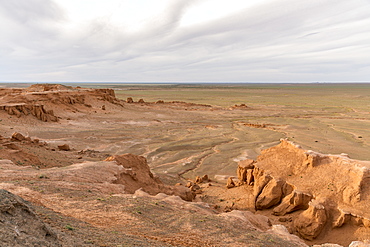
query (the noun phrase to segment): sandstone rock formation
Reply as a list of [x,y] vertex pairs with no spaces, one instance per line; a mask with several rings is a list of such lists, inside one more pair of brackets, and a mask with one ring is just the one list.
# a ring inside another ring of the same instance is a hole
[[280,180],[272,179],[266,185],[258,196],[256,200],[255,205],[256,209],[267,209],[280,203],[281,199],[283,195],[283,189],[284,181]]
[[235,184],[232,178],[233,177],[229,177],[227,181],[226,187],[229,189],[235,187]]
[[325,207],[324,205],[314,200],[309,203],[309,208],[299,215],[294,221],[294,226],[299,235],[308,240],[312,240],[316,238],[324,227],[327,221],[327,217]]
[[36,117],[36,118],[45,122],[54,122],[58,121],[57,117],[54,114],[52,110],[48,111],[44,110],[44,105],[35,104],[17,103],[13,103],[11,104],[6,104],[0,105],[0,110],[4,110],[5,111],[10,115],[15,115],[19,118],[23,115],[28,115],[30,114]]
[[286,140],[282,140],[279,145],[262,151],[255,162],[249,159],[239,162],[237,173],[239,180],[243,182],[243,186],[253,186],[254,201],[256,210],[272,209],[274,215],[281,216],[295,212],[301,212],[294,216],[293,230],[300,236],[308,240],[316,239],[325,227],[340,227],[346,224],[361,226],[370,228],[370,215],[367,210],[370,203],[370,162],[349,159],[348,156],[334,155],[325,155],[304,149]]
[[36,84],[32,85],[25,90],[28,92],[37,92],[54,91],[69,90],[73,90],[73,87],[69,86],[67,86],[59,84]]
[[14,132],[12,136],[12,140],[18,141],[22,141],[26,139],[26,137],[20,133],[16,132]]
[[116,184],[121,184],[125,185],[125,190],[129,193],[134,193],[138,189],[142,189],[146,192],[153,195],[161,192],[172,195],[174,194],[180,196],[182,199],[190,201],[194,199],[195,196],[193,192],[184,186],[168,186],[163,184],[159,178],[153,175],[147,163],[147,161],[144,157],[131,154],[127,154],[123,155],[118,155],[112,156],[106,159],[106,161],[112,161],[116,162],[118,166],[123,167],[119,174],[116,181],[113,182]]
[[64,144],[62,145],[58,145],[58,149],[62,151],[70,151],[70,148],[68,144]]
[[282,200],[281,204],[274,208],[273,211],[274,215],[277,215],[282,216],[288,213],[307,208],[309,203],[313,197],[312,196],[311,194],[306,193],[299,191],[294,190]]
[[[0,110],[6,111],[10,115],[14,115],[19,118],[23,116],[31,115],[44,122],[57,122],[59,117],[65,114],[65,111],[74,112],[80,111],[85,108],[102,108],[102,104],[99,102],[104,102],[115,105],[122,106],[122,102],[115,97],[114,89],[90,89],[76,88],[65,86],[58,84],[35,84],[26,89],[0,89]],[[74,106],[80,106],[77,108]]]
[[150,194],[155,194],[160,192],[159,184],[162,184],[160,180],[152,174],[145,158],[141,156],[138,156],[130,154],[123,155],[118,155],[112,156],[106,159],[106,161],[116,161],[117,165],[122,166],[124,170],[119,174],[115,183],[125,185],[126,191],[130,193],[134,193],[137,189],[141,188]]
[[[239,181],[244,182],[248,184],[252,184],[250,183],[254,181],[251,181],[251,173],[253,170],[255,161],[251,159],[247,159],[239,162],[238,165],[237,174]],[[250,174],[248,176],[248,170]]]

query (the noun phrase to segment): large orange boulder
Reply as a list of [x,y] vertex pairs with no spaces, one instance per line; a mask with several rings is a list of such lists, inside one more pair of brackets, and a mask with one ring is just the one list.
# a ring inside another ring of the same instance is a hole
[[301,237],[308,240],[312,240],[316,238],[321,232],[325,225],[327,221],[327,217],[326,212],[324,205],[314,200],[310,202],[309,208],[299,215],[294,221],[294,225],[295,229]]
[[279,204],[283,195],[283,186],[285,182],[281,180],[271,179],[263,189],[261,193],[258,196],[255,203],[255,208],[259,210],[271,208],[271,207],[276,205]]
[[311,194],[298,191],[295,190],[284,198],[281,203],[281,204],[274,208],[273,210],[273,214],[282,216],[288,213],[290,213],[301,209],[305,209],[307,208],[310,201],[313,197]]

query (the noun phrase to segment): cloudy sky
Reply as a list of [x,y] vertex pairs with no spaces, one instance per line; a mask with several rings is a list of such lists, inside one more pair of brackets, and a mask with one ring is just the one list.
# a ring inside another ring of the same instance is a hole
[[370,82],[370,0],[163,0],[0,0],[0,82],[222,82]]

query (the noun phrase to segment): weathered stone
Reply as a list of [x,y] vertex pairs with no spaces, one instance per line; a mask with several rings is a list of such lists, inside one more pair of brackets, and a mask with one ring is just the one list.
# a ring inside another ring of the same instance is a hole
[[195,184],[191,181],[188,181],[186,185],[186,187],[190,188],[190,187],[194,185]]
[[59,150],[64,151],[70,151],[70,148],[68,144],[62,144],[64,145],[59,145],[58,148]]
[[248,169],[247,172],[246,178],[246,182],[248,185],[252,185],[254,182],[253,170],[252,169]]
[[210,180],[207,174],[203,175],[201,179],[202,179],[202,182],[209,182]]
[[316,238],[321,232],[325,225],[327,221],[327,217],[325,207],[320,203],[316,201],[311,201],[309,207],[309,208],[299,215],[294,221],[294,225],[295,229],[301,237],[307,240],[312,240]]
[[195,192],[200,190],[201,189],[199,185],[195,184],[193,184],[190,188],[191,191]]
[[311,194],[306,193],[298,191],[293,191],[292,193],[287,196],[283,198],[282,202],[278,206],[273,209],[273,214],[275,215],[282,216],[288,213],[298,210],[302,209],[306,209],[308,206],[308,204],[312,198],[313,198]]
[[272,178],[269,174],[266,174],[264,170],[257,167],[255,167],[253,171],[254,183],[254,189],[253,194],[255,198],[256,200],[262,190],[266,185]]
[[201,177],[197,176],[196,175],[195,182],[196,183],[202,183],[203,181]]
[[235,184],[232,178],[230,176],[227,181],[226,187],[229,189],[235,187]]
[[338,228],[349,222],[351,219],[351,214],[343,211],[340,211],[340,214],[336,220],[334,220],[333,224],[333,228]]
[[[173,194],[179,196],[184,200],[188,201],[192,201],[195,197],[195,193],[190,189],[185,187],[186,186],[175,186],[171,189],[173,190]],[[168,194],[170,194],[169,192]]]
[[14,134],[13,132],[12,139],[13,140],[18,141],[22,141],[26,139],[25,136],[24,137],[21,133],[15,132]]
[[239,161],[237,170],[237,174],[239,181],[246,182],[247,180],[247,171],[254,168],[254,165],[255,161],[251,159],[247,159],[245,160]]
[[283,193],[282,188],[285,182],[281,180],[271,179],[263,189],[261,193],[258,196],[255,203],[255,208],[259,210],[266,209],[267,209],[280,203]]

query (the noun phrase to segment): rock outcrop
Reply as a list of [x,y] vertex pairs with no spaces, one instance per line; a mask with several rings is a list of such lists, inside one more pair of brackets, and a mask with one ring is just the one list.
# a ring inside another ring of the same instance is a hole
[[154,195],[161,192],[171,195],[176,195],[180,196],[184,200],[190,201],[194,199],[195,195],[192,191],[184,186],[173,186],[164,185],[160,179],[152,174],[145,158],[144,157],[131,154],[127,154],[123,155],[118,155],[112,156],[107,158],[106,161],[113,161],[117,163],[117,165],[121,166],[122,168],[120,172],[117,176],[117,180],[113,182],[116,184],[121,184],[125,185],[125,190],[129,193],[133,193],[137,190],[141,188],[146,192],[150,194]]
[[46,111],[44,107],[44,105],[35,104],[19,103],[12,103],[14,104],[10,104],[0,105],[0,110],[4,110],[5,111],[10,115],[14,115],[18,117],[18,118],[22,116],[23,115],[30,115],[30,114],[36,117],[36,118],[45,122],[56,122],[59,120],[58,119],[54,114],[52,110]]
[[57,237],[57,235],[49,226],[42,222],[34,212],[31,205],[21,198],[5,190],[1,189],[0,194],[0,245],[5,247],[16,246],[48,246],[52,247],[57,246],[62,246]]
[[235,184],[232,178],[233,177],[229,177],[227,181],[226,187],[229,189],[235,187]]
[[12,135],[11,139],[17,141],[22,141],[26,139],[26,137],[22,134],[18,132],[14,132]]
[[301,237],[308,240],[312,240],[316,238],[321,232],[325,225],[327,221],[327,217],[325,207],[324,205],[314,200],[309,203],[309,208],[299,215],[294,221],[294,225],[295,229]]
[[298,191],[294,190],[293,192],[286,196],[278,206],[273,209],[273,214],[279,216],[283,216],[288,213],[307,208],[309,203],[313,197],[311,194]]
[[115,161],[118,165],[123,167],[122,171],[117,178],[116,183],[125,185],[126,191],[130,193],[134,193],[137,189],[141,188],[145,191],[150,194],[155,194],[160,192],[160,188],[159,188],[162,183],[159,178],[154,176],[150,170],[146,160],[144,157],[131,154],[126,154],[124,155],[115,155],[107,158],[105,161]]
[[251,181],[251,173],[253,170],[255,161],[251,159],[247,159],[239,162],[238,165],[237,174],[239,181],[244,182],[248,184],[252,184],[250,183],[254,181]]
[[285,182],[281,180],[271,179],[266,185],[258,196],[256,200],[255,205],[256,209],[260,210],[261,209],[267,209],[280,203],[281,199],[283,195],[283,186]]
[[57,122],[59,117],[67,112],[80,112],[89,108],[103,109],[102,108],[103,103],[123,106],[122,102],[115,97],[114,89],[99,89],[75,88],[58,84],[35,84],[26,89],[12,89],[0,90],[0,110],[6,111],[10,115],[14,115],[19,118],[23,116],[31,115],[44,122]]
[[64,144],[62,145],[58,145],[58,149],[62,151],[70,151],[71,150],[69,145],[68,144]]
[[304,149],[286,140],[282,140],[279,145],[262,151],[256,161],[248,159],[238,163],[237,173],[241,186],[253,186],[254,205],[256,210],[264,210],[272,208],[272,213],[277,216],[283,216],[294,212],[292,230],[305,239],[312,240],[319,236],[325,227],[333,227],[338,228],[346,224],[370,228],[370,215],[367,210],[370,203],[370,162],[349,159],[347,155],[325,155]]

